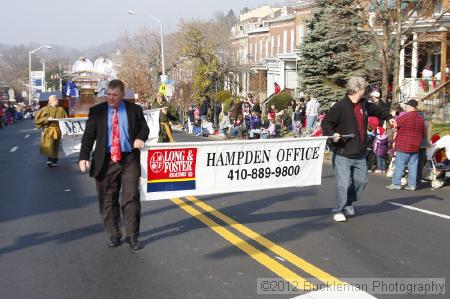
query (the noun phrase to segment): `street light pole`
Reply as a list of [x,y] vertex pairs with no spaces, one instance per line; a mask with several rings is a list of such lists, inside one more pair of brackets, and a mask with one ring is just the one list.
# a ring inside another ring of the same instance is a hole
[[31,66],[31,55],[36,52],[42,49],[43,48],[52,49],[52,46],[50,45],[43,45],[31,51],[29,51],[29,62],[28,60],[29,66],[29,90],[28,99],[29,105],[31,105],[32,99],[32,85]]
[[128,10],[128,14],[133,15],[139,14],[146,17],[149,17],[160,23],[160,34],[161,54],[161,62],[162,74],[164,77],[165,73],[165,68],[164,49],[164,41],[163,24],[163,20],[155,17],[151,15],[146,15],[136,11],[132,10]]
[[164,49],[164,40],[163,35],[164,37],[163,30],[163,21],[161,18],[160,22],[160,26],[161,44],[161,54],[162,72],[163,77],[165,74],[165,66]]

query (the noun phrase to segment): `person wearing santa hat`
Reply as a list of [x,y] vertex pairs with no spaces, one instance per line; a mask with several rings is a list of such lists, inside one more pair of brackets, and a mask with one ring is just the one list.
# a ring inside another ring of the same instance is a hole
[[374,152],[376,157],[377,163],[377,168],[375,172],[376,173],[386,173],[386,160],[388,148],[388,136],[387,136],[383,127],[379,126],[377,129],[377,133],[374,142]]

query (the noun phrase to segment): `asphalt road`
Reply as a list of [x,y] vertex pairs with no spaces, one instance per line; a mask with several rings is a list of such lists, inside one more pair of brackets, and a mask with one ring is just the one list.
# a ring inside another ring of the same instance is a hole
[[[49,169],[45,166],[45,158],[39,155],[39,131],[33,129],[32,123],[28,121],[0,130],[0,298],[274,298],[290,298],[309,293],[306,289],[296,294],[261,295],[257,293],[257,278],[278,279],[284,275],[308,279],[327,276],[339,280],[346,278],[447,278],[446,295],[435,298],[448,298],[450,293],[450,194],[450,186],[435,190],[427,188],[416,191],[393,191],[385,189],[390,180],[380,175],[371,175],[362,201],[356,204],[357,216],[344,223],[334,223],[329,215],[334,197],[334,178],[329,163],[324,164],[322,185],[303,188],[275,189],[258,192],[239,193],[175,200],[144,202],[142,206],[141,237],[144,249],[133,252],[126,244],[116,248],[107,248],[108,236],[104,233],[99,216],[94,181],[76,168],[76,157],[62,157],[60,167]],[[177,141],[199,140],[197,138],[176,133]],[[420,296],[375,295],[380,298],[415,298]]]

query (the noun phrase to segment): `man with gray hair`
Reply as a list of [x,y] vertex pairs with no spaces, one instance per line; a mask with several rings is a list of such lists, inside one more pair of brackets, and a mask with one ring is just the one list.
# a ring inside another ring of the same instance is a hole
[[[367,170],[366,153],[368,139],[367,136],[367,125],[369,116],[375,116],[381,119],[390,121],[391,125],[396,126],[395,122],[390,114],[388,109],[384,109],[372,103],[368,102],[364,96],[367,85],[366,79],[359,77],[350,77],[347,82],[346,91],[344,98],[334,105],[329,111],[322,122],[322,128],[325,136],[333,136],[332,143],[330,147],[333,151],[333,155],[332,162],[336,177],[336,193],[335,206],[332,211],[334,220],[338,222],[346,222],[346,216],[354,216],[355,212],[352,203],[356,201],[360,198],[368,180]],[[341,138],[342,135],[349,135],[354,133],[354,137],[350,139]]]

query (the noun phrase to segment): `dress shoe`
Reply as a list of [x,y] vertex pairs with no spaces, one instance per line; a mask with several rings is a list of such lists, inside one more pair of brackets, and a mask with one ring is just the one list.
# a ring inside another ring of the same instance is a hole
[[141,248],[140,243],[137,237],[131,237],[133,238],[127,237],[126,238],[126,242],[129,243],[131,249],[136,250],[142,249]]
[[118,237],[111,236],[110,239],[110,241],[108,245],[110,247],[117,247],[121,245],[121,239],[122,238]]

